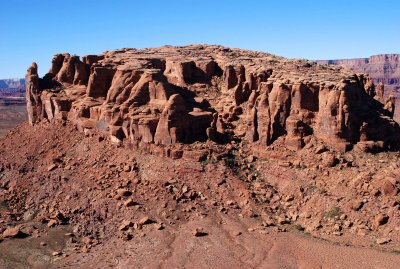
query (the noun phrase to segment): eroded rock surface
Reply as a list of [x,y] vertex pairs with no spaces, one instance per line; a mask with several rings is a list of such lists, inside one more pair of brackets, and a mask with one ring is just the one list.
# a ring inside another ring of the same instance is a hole
[[[321,64],[336,65],[351,69],[355,72],[364,73],[368,73],[371,79],[371,81],[377,84],[375,88],[376,94],[375,98],[384,104],[386,98],[388,98],[391,94],[399,99],[400,93],[400,54],[383,54],[379,55],[375,55],[368,58],[345,59],[317,61]],[[398,123],[400,120],[400,114],[398,110],[394,117]],[[383,96],[385,92],[385,98]]]
[[30,67],[26,76],[27,102],[30,123],[34,124],[41,121],[70,120],[79,130],[89,134],[97,132],[103,134],[116,143],[125,143],[149,152],[156,152],[165,156],[175,157],[184,156],[176,147],[180,145],[209,140],[222,143],[243,138],[263,150],[280,139],[288,148],[296,150],[305,146],[314,135],[342,152],[348,150],[357,144],[366,150],[396,150],[400,146],[399,125],[392,120],[395,108],[395,97],[383,99],[383,85],[375,86],[369,77],[336,67],[321,66],[304,60],[291,60],[265,53],[205,45],[191,45],[182,47],[164,47],[148,49],[124,49],[106,52],[100,55],[91,55],[82,57],[60,54],[54,56],[49,73],[42,79],[38,77],[36,63]]

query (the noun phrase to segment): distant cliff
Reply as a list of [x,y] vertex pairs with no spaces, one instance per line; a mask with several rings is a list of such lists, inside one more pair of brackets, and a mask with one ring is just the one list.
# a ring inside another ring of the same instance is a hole
[[10,97],[14,96],[15,97],[23,97],[25,92],[25,79],[15,78],[17,79],[0,79],[0,97],[3,96]]
[[366,58],[346,59],[334,60],[330,60],[316,61],[321,64],[340,65],[352,69],[356,72],[363,73],[368,73],[375,83],[383,82],[386,85],[392,85],[396,87],[400,87],[400,54],[380,54],[382,55],[377,55]]
[[25,87],[25,79],[15,78],[11,78],[13,79],[0,79],[0,89],[13,88],[21,88]]

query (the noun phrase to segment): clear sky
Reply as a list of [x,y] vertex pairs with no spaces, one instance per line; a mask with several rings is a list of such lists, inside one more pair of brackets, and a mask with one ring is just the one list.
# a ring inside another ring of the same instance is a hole
[[198,43],[217,44],[241,48],[264,51],[291,58],[324,59],[366,57],[374,54],[389,53],[400,53],[400,0],[394,0],[302,0],[253,0],[212,0],[191,1],[187,0],[150,0],[144,1],[108,0],[0,0],[0,78],[23,77],[28,66],[34,61],[38,63],[41,76],[48,71],[52,55],[61,52],[67,52],[79,55],[98,53],[108,50],[126,47],[154,47],[164,45],[181,45]]

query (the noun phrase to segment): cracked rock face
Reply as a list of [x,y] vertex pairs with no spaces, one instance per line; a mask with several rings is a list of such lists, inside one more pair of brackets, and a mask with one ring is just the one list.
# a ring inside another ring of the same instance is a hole
[[182,155],[173,151],[175,147],[210,140],[220,143],[226,143],[232,140],[245,139],[261,150],[280,140],[287,148],[296,150],[304,147],[314,135],[342,152],[358,145],[367,150],[397,150],[399,146],[399,125],[392,119],[395,108],[394,98],[383,101],[383,85],[375,86],[369,77],[333,66],[326,66],[303,60],[291,60],[265,53],[205,45],[192,45],[182,47],[167,46],[149,49],[124,49],[104,52],[100,55],[88,55],[81,58],[67,54],[59,54],[53,57],[51,70],[43,78],[39,78],[36,63],[29,68],[26,77],[26,94],[29,122],[33,124],[43,121],[69,120],[81,131],[87,134],[102,133],[116,143],[126,143],[150,152],[158,152],[171,157],[178,157]]

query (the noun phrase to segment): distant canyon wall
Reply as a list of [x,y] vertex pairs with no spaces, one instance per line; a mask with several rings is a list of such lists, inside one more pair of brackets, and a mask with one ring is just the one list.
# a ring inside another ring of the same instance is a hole
[[400,54],[380,54],[382,55],[377,55],[366,58],[347,59],[333,60],[328,60],[316,61],[321,64],[335,65],[339,65],[353,70],[360,73],[368,73],[375,83],[381,82],[386,85],[391,85],[396,87],[400,87]]
[[0,79],[0,97],[24,97],[25,91],[25,79],[15,78],[17,79]]
[[[394,96],[396,99],[395,103],[398,108],[400,105],[400,54],[380,54],[382,55],[377,55],[366,58],[345,59],[333,60],[326,60],[316,61],[320,64],[335,65],[342,66],[346,68],[354,70],[357,73],[368,73],[370,77],[375,84],[384,83],[384,99],[389,98],[389,96]],[[395,113],[394,118],[397,122],[400,122],[400,112],[398,109]]]
[[6,135],[10,129],[27,120],[27,114],[25,98],[24,99],[25,91],[25,79],[1,79],[0,82],[0,138]]

